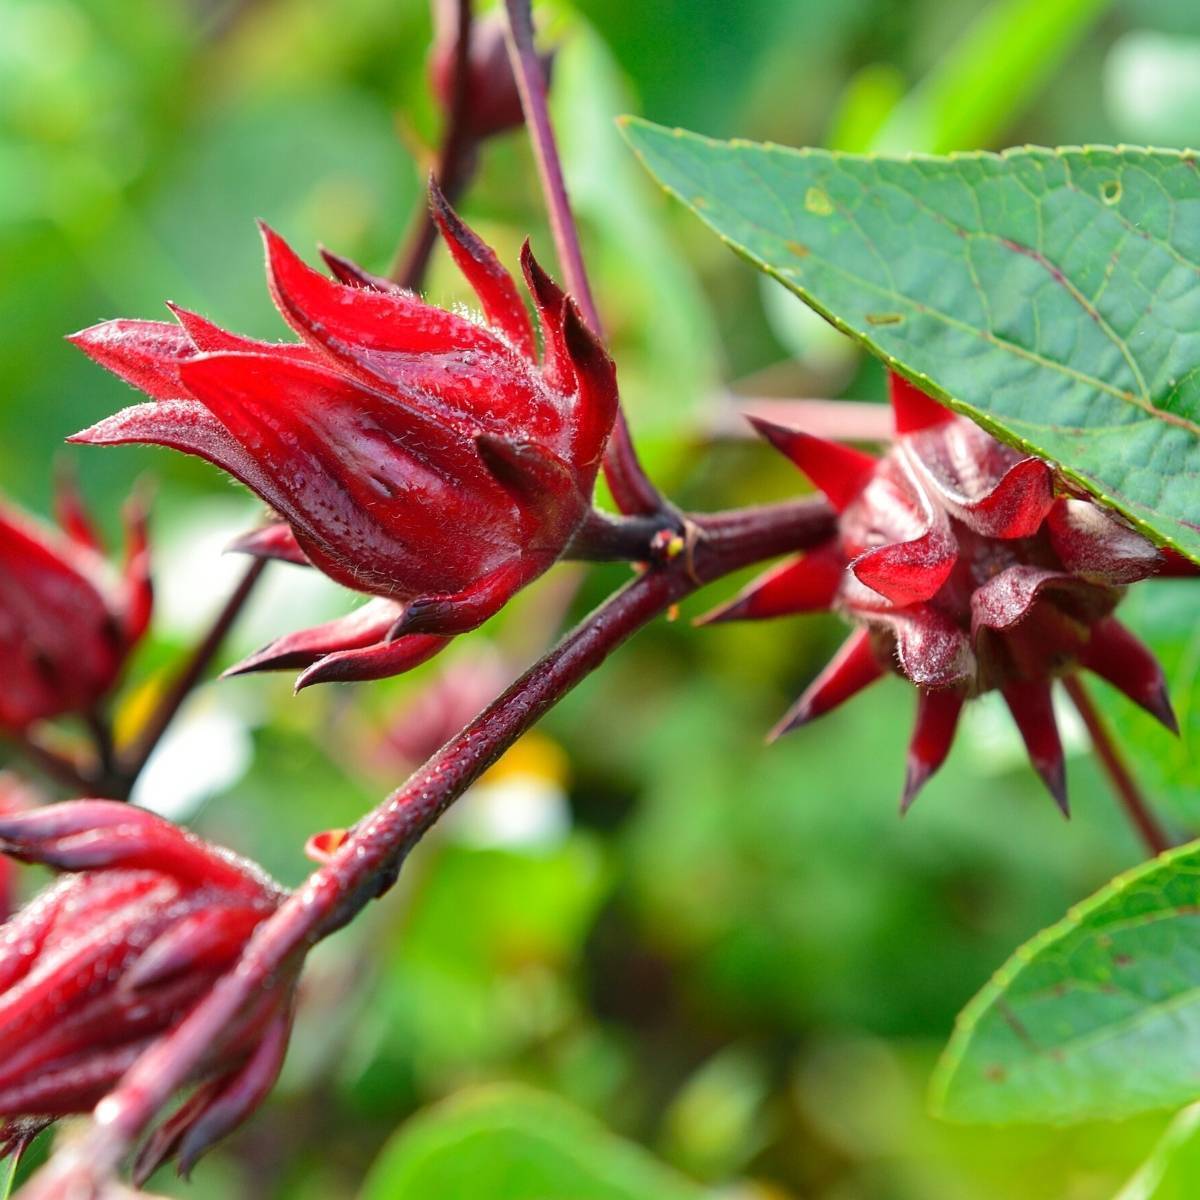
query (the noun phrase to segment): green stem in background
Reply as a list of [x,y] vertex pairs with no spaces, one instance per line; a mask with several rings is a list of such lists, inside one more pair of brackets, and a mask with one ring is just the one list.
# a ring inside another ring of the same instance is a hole
[[[519,91],[566,290],[573,296],[590,328],[603,337],[603,327],[588,278],[578,232],[567,191],[549,112],[545,72],[535,49],[530,0],[505,0],[506,32],[510,59]],[[619,509],[626,514],[671,513],[675,512],[649,478],[639,460],[623,410],[619,408],[604,461],[605,477]]]
[[[451,12],[454,23],[454,70],[450,110],[446,117],[434,176],[444,196],[453,205],[469,183],[478,157],[478,146],[469,132],[467,119],[468,91],[468,65],[473,17],[471,0],[440,0]],[[427,203],[422,203],[406,242],[397,254],[390,273],[392,280],[411,290],[418,290],[424,281],[432,251],[436,243],[436,228]],[[434,0],[435,9],[440,1]]]
[[1151,855],[1157,855],[1175,845],[1152,811],[1127,766],[1116,744],[1084,685],[1078,676],[1072,675],[1064,679],[1064,686],[1088,731],[1096,755],[1132,826]]
[[[570,690],[640,628],[707,582],[763,559],[813,546],[829,537],[835,518],[824,501],[811,499],[765,508],[689,518],[694,537],[692,551],[648,568],[603,603],[358,824],[332,858],[256,929],[241,958],[171,1034],[155,1042],[97,1107],[89,1133],[55,1157],[30,1188],[34,1197],[60,1195],[56,1188],[86,1180],[96,1184],[109,1175],[177,1090],[184,1086],[229,1022],[275,974],[318,941],[349,922],[368,902],[390,888],[407,853],[453,801]],[[653,549],[647,545],[640,557],[651,560]]]

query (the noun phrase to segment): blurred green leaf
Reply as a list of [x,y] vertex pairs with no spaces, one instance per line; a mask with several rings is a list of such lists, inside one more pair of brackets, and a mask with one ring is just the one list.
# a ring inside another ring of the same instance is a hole
[[738,253],[775,277],[886,362],[1007,441],[1055,462],[1065,474],[1113,505],[1150,536],[1200,560],[1200,290],[1200,175],[1194,159],[1178,153],[1130,149],[1026,150],[935,159],[889,160],[712,140],[630,119],[623,128],[649,170]]
[[374,1165],[360,1193],[360,1200],[557,1200],[699,1200],[705,1193],[640,1149],[611,1135],[595,1120],[557,1098],[514,1086],[494,1086],[463,1094],[410,1122],[386,1147]]
[[4,1161],[0,1163],[0,1200],[8,1200],[14,1183],[18,1164],[16,1158],[10,1157]]
[[1111,0],[996,0],[979,15],[955,45],[939,58],[936,65],[891,113],[868,145],[846,147],[892,153],[915,151],[943,153],[992,145],[1015,115],[1021,112]]
[[1200,1186],[1200,1106],[1193,1105],[1178,1114],[1137,1174],[1114,1200],[1193,1200]]
[[1121,1117],[1193,1101],[1200,1092],[1196,1062],[1200,1057],[1200,847],[1195,842],[1121,876],[1019,950],[963,1013],[934,1083],[934,1106],[951,1119],[988,1122],[1065,1121]]

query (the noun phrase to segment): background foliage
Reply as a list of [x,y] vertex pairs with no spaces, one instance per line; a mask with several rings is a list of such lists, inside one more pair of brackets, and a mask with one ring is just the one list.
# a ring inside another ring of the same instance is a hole
[[[760,737],[839,641],[834,619],[690,632],[683,624],[717,595],[642,635],[511,754],[410,861],[401,889],[320,951],[284,1081],[264,1114],[196,1172],[193,1197],[493,1198],[730,1196],[835,1200],[1110,1200],[1150,1151],[1166,1118],[1069,1128],[964,1128],[925,1116],[927,1076],[956,1013],[1017,945],[1141,856],[1086,755],[1070,759],[1076,819],[1067,827],[1041,793],[1002,712],[975,705],[953,756],[903,824],[894,817],[911,695],[888,681],[839,714],[764,751]],[[1103,142],[1196,143],[1200,115],[1200,13],[1182,0],[914,0],[590,1],[546,8],[548,31],[562,40],[554,93],[570,179],[633,421],[657,473],[683,503],[699,509],[786,495],[796,474],[738,435],[730,393],[880,398],[881,370],[660,196],[621,143],[610,118],[622,110],[705,132],[862,151]],[[265,295],[253,217],[262,216],[307,251],[320,241],[382,269],[418,200],[419,146],[437,133],[422,68],[429,20],[422,0],[234,0],[0,0],[0,487],[42,509],[61,440],[130,395],[60,340],[63,333],[111,315],[159,316],[166,297],[246,332],[282,336]],[[348,823],[407,770],[383,731],[417,727],[411,706],[441,665],[398,682],[290,696],[290,680],[237,680],[202,688],[144,780],[139,798],[254,856],[290,884],[307,872],[301,844],[313,829]],[[120,719],[132,728],[165,665],[215,603],[233,564],[219,550],[255,509],[201,463],[133,449],[72,454],[89,497],[109,515],[140,472],[157,478],[159,630],[134,667]],[[616,567],[578,581],[563,568],[462,647],[461,676],[477,681],[520,664],[623,575]],[[549,255],[530,159],[519,136],[494,145],[464,211],[511,262],[526,232]],[[1200,640],[1185,583],[1141,586],[1125,615],[1162,652],[1196,761]],[[1190,743],[1174,743],[1122,703],[1111,706],[1147,785],[1180,829],[1200,821]],[[349,605],[338,589],[281,566],[240,629],[231,654]],[[464,297],[442,258],[429,290],[442,303]]]

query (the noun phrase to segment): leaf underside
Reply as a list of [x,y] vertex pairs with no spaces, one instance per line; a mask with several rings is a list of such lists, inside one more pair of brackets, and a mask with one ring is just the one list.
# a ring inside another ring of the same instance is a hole
[[1200,170],[1195,153],[1124,148],[1024,149],[943,157],[883,158],[721,141],[626,118],[624,134],[652,174],[737,252],[770,274],[903,375],[1005,440],[1054,463],[1063,474],[1118,510],[1149,537],[1200,562]]

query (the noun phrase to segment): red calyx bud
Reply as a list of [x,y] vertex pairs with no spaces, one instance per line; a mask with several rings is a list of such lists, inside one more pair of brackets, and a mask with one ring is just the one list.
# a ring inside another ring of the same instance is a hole
[[811,478],[839,513],[839,532],[828,543],[769,571],[706,620],[755,619],[826,609],[838,610],[859,628],[786,716],[776,732],[788,732],[837,706],[890,670],[907,676],[921,691],[902,804],[904,810],[949,752],[963,700],[995,688],[1003,694],[1037,770],[1065,812],[1066,799],[1064,763],[1050,701],[1052,679],[1082,666],[1100,675],[1172,729],[1176,728],[1160,666],[1140,643],[1110,615],[1128,584],[1178,565],[1113,515],[1090,501],[1061,496],[1049,465],[1001,444],[969,420],[957,416],[894,375],[891,393],[898,437],[892,450],[879,460],[791,429],[756,420],[757,428]]
[[[468,136],[475,142],[522,126],[524,119],[520,96],[507,51],[502,18],[496,13],[488,13],[473,20],[470,27],[463,118]],[[458,51],[460,5],[458,0],[436,0],[434,5],[435,39],[429,55],[430,82],[434,94],[447,116],[453,111]],[[540,55],[543,73],[549,79],[553,54]]]
[[16,732],[39,720],[90,710],[113,687],[127,657],[148,626],[152,604],[144,511],[135,500],[126,509],[127,543],[124,567],[119,577],[109,568],[99,541],[69,480],[60,479],[58,502],[62,531],[53,530],[13,507],[0,502],[0,657],[5,665],[3,686],[0,690],[0,727]]
[[262,498],[290,528],[252,535],[251,551],[310,563],[346,586],[393,602],[385,623],[380,605],[350,618],[349,625],[298,635],[304,645],[276,644],[243,670],[352,652],[315,678],[374,678],[404,669],[434,652],[446,637],[478,626],[557,559],[589,510],[592,490],[618,402],[614,366],[602,346],[525,247],[522,263],[541,327],[544,352],[539,366],[533,329],[516,286],[493,252],[462,223],[434,188],[432,209],[453,257],[479,297],[485,323],[440,309],[331,255],[332,280],[307,267],[276,234],[264,228],[271,296],[302,342],[281,344],[252,341],[218,329],[195,315],[175,309],[179,324],[111,320],[72,338],[90,356],[153,397],[153,402],[127,409],[71,439],[96,444],[157,443],[205,458],[232,474]]
[[[256,926],[278,907],[286,893],[255,866],[143,810],[113,801],[79,800],[0,818],[0,852],[70,873],[0,927],[0,1129],[0,1151],[15,1151],[35,1132],[61,1116],[90,1110],[155,1039],[173,1028],[236,960]],[[178,1155],[181,1171],[253,1111],[278,1075],[290,1030],[295,972],[281,978],[238,1018],[204,1062],[197,1090],[144,1147],[136,1174],[142,1180],[163,1160]]]

